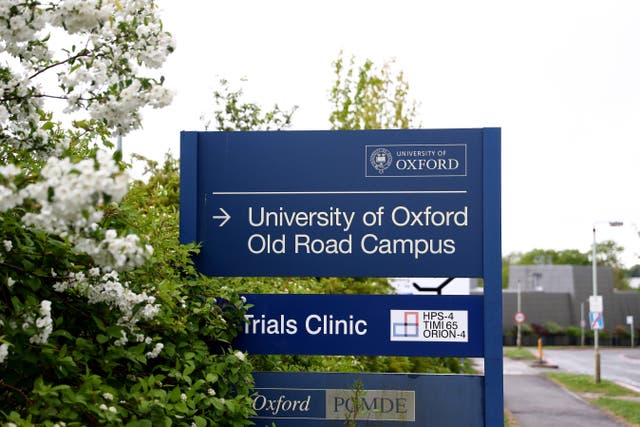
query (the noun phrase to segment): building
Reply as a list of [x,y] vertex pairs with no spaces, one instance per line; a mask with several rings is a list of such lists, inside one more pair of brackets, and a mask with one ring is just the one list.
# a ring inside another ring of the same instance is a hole
[[[518,286],[521,291],[521,310],[526,316],[526,323],[542,325],[551,321],[563,327],[572,326],[580,326],[582,318],[586,321],[588,330],[589,296],[593,295],[592,266],[554,265],[530,265],[528,266],[510,266],[508,287],[503,292],[503,331],[510,331],[515,324],[514,316],[517,311],[517,300]],[[603,298],[603,308],[604,326],[606,330],[613,331],[618,327],[627,327],[627,316],[633,316],[636,325],[640,325],[640,291],[618,291],[613,288],[613,273],[610,267],[598,267],[597,272],[598,292]]]

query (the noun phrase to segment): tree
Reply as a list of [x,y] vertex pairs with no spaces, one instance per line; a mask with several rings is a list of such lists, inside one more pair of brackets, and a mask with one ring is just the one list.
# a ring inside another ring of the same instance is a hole
[[[608,240],[596,244],[596,260],[598,265],[604,265],[619,269],[623,269],[623,264],[620,258],[625,249],[614,241]],[[589,252],[589,259],[591,263],[591,252]]]
[[624,248],[611,240],[607,240],[596,244],[596,261],[598,265],[604,265],[612,268],[614,278],[614,288],[621,290],[629,290],[629,283],[626,271],[620,257],[624,251]]
[[[576,249],[556,250],[534,249],[528,252],[511,254],[503,258],[503,277],[504,283],[508,283],[508,272],[505,273],[505,267],[508,271],[508,265],[512,264],[521,265],[552,264],[550,265],[577,265],[588,266],[592,265],[592,250],[582,252]],[[596,244],[597,265],[611,267],[614,275],[614,287],[617,289],[628,289],[628,283],[625,270],[620,257],[625,249],[613,241],[608,240]]]
[[148,184],[136,183],[130,191],[124,162],[108,151],[112,135],[122,135],[141,125],[142,106],[163,107],[172,97],[157,72],[174,45],[171,35],[163,29],[153,0],[23,2],[5,0],[0,2],[0,199],[0,422],[4,425],[245,425],[251,412],[251,366],[243,354],[228,345],[245,318],[242,300],[216,280],[198,277],[188,256],[198,248],[177,245],[176,184],[171,166],[152,169],[154,176]]
[[534,249],[518,256],[517,264],[522,265],[548,264],[559,265],[590,265],[589,257],[587,253],[583,253],[577,250],[573,249],[557,251],[553,250]]
[[376,67],[372,61],[368,59],[358,66],[353,55],[346,65],[341,53],[333,65],[336,79],[330,93],[330,101],[333,107],[330,119],[332,129],[347,130],[406,128],[413,124],[416,117],[417,103],[408,99],[409,85],[405,79],[402,71],[392,75],[393,60],[385,62],[382,67]]
[[[216,108],[213,114],[213,119],[216,130],[221,131],[275,130],[281,130],[290,127],[292,117],[298,107],[296,105],[288,111],[280,109],[277,104],[270,110],[263,112],[263,108],[255,103],[244,101],[244,93],[242,88],[232,90],[227,79],[219,79],[220,89],[214,90],[214,99]],[[205,129],[208,129],[213,122],[204,115],[200,118],[205,122]],[[243,83],[247,79],[242,79]]]
[[628,272],[629,277],[640,277],[640,265],[638,264],[636,264],[630,268]]

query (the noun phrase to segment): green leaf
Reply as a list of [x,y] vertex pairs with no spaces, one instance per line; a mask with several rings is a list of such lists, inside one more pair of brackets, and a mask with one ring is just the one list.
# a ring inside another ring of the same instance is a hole
[[153,427],[153,423],[149,420],[144,419],[142,420],[137,420],[131,421],[125,425],[127,426],[125,427]]
[[191,363],[187,363],[182,373],[185,377],[189,375],[195,370],[195,366]]
[[99,318],[96,316],[92,316],[92,318],[96,325],[101,331],[105,331],[106,328],[103,321]]
[[109,336],[109,337],[116,338],[118,339],[122,337],[122,327],[118,326],[111,326],[106,329],[106,330]]
[[174,389],[170,392],[168,397],[169,401],[174,402],[180,401],[181,389],[178,387],[174,387]]

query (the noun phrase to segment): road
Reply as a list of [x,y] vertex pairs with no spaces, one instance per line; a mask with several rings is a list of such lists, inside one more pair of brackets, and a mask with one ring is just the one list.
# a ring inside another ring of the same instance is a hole
[[[601,378],[630,385],[640,390],[640,348],[601,348]],[[558,365],[559,371],[588,374],[593,375],[595,360],[593,347],[586,347],[582,349],[543,350],[543,359],[550,363]]]
[[[545,372],[562,372],[581,373],[593,375],[594,365],[593,348],[584,349],[544,350],[543,359],[550,365],[558,365],[558,369],[533,367],[531,362],[504,359],[504,379],[505,405],[516,419],[518,427],[620,427],[628,425],[593,406],[577,395],[569,392],[541,375]],[[640,349],[601,349],[601,370],[602,378],[640,387]],[[533,353],[537,355],[537,349],[530,349]]]

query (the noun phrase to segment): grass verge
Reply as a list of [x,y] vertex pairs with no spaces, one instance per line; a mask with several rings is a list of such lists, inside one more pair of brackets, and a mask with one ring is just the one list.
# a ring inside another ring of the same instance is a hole
[[592,376],[588,375],[581,375],[562,373],[545,373],[549,378],[589,401],[589,402],[635,426],[640,426],[640,394],[607,380],[603,380],[598,384],[594,383]]
[[503,353],[505,357],[517,360],[534,360],[538,358],[529,350],[522,348],[521,349],[515,348],[505,348]]
[[504,427],[520,427],[520,425],[517,421],[513,415],[509,410],[505,408],[504,413]]

